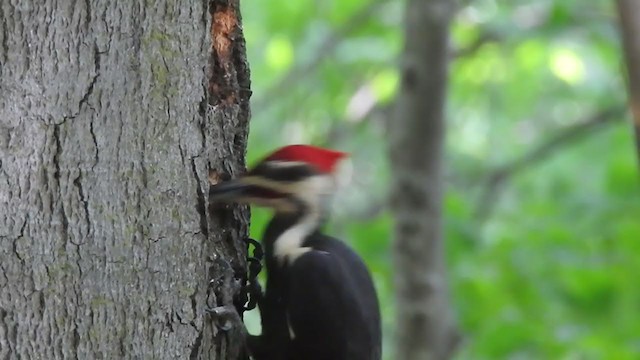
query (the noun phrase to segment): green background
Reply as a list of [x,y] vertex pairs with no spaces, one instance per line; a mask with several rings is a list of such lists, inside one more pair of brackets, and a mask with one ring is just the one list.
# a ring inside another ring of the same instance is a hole
[[[447,267],[454,310],[464,339],[456,356],[462,359],[640,359],[640,201],[637,165],[629,117],[625,109],[625,79],[614,2],[602,0],[477,1],[462,1],[452,27],[452,56],[447,106],[445,223]],[[338,194],[327,231],[351,244],[365,258],[374,275],[383,307],[386,359],[393,359],[394,303],[391,247],[393,222],[384,205],[390,177],[386,153],[386,126],[394,126],[389,110],[398,87],[398,67],[402,47],[404,1],[352,0],[262,0],[241,2],[252,80],[252,116],[248,160],[251,165],[271,150],[288,143],[311,143],[351,152],[352,181]],[[251,234],[258,239],[270,215],[268,211],[253,209]],[[251,330],[260,331],[256,312],[246,315]],[[591,121],[595,126],[580,126]]]

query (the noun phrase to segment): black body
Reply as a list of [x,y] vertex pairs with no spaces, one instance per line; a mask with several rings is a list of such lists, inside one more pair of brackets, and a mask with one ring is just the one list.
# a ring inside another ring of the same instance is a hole
[[[316,229],[305,238],[301,246],[312,248],[294,260],[275,258],[274,244],[281,234],[296,224],[301,214],[277,214],[267,228],[263,241],[266,256],[267,282],[264,298],[259,302],[262,320],[262,335],[250,341],[255,360],[379,360],[381,356],[381,333],[379,307],[374,285],[367,269],[360,257],[344,243],[321,233]],[[291,337],[291,329],[296,336]]]

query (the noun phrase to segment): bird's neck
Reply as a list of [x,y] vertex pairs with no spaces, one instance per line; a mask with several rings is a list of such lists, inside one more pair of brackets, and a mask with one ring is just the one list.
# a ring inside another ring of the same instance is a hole
[[305,244],[306,239],[320,228],[324,220],[324,212],[319,208],[305,206],[301,206],[299,210],[294,212],[286,212],[276,213],[267,227],[264,238],[265,245],[268,257],[274,260],[280,265],[292,262],[301,255],[310,250]]

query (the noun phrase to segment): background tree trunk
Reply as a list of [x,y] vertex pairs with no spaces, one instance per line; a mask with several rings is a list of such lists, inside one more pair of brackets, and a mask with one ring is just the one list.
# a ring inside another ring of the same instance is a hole
[[629,105],[633,118],[633,122],[636,144],[636,155],[640,164],[640,35],[640,3],[636,0],[617,0],[617,5],[620,21],[620,25],[628,77],[629,99]]
[[208,169],[233,173],[243,169],[248,123],[249,82],[237,3],[222,1],[107,2],[103,1],[59,2],[2,1],[0,12],[0,358],[82,358],[86,359],[143,358],[179,358],[236,359],[241,344],[238,331],[222,332],[205,312],[205,306],[232,306],[242,302],[239,284],[245,275],[247,209],[236,208],[213,209],[208,206]]
[[396,359],[444,359],[450,357],[457,341],[445,274],[442,226],[442,152],[444,137],[444,110],[446,95],[449,25],[454,9],[454,2],[450,0],[409,0],[406,10],[405,45],[401,70],[402,82],[394,113],[389,122],[390,152],[392,173],[391,208],[396,220],[394,249],[396,274],[395,279],[397,298],[397,322]]

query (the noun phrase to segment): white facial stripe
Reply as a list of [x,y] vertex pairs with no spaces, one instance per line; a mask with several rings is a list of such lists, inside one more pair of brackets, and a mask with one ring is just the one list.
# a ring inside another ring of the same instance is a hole
[[290,320],[289,314],[287,311],[286,315],[289,334],[291,340],[295,339],[295,333],[292,327]]
[[258,176],[248,176],[243,178],[242,177],[242,182],[248,185],[254,185],[266,188],[285,193],[290,193],[291,186],[287,183],[283,183],[266,179]]
[[287,260],[291,263],[297,259],[298,257],[311,250],[311,248],[302,246],[304,239],[318,226],[320,219],[319,213],[315,211],[311,211],[303,217],[301,221],[281,234],[275,241],[274,246],[274,253],[281,263]]
[[307,205],[306,212],[301,220],[292,227],[281,234],[274,244],[274,254],[281,262],[286,260],[292,262],[305,253],[311,250],[311,248],[301,246],[307,236],[317,228],[321,220],[322,212],[322,206],[320,196],[331,193],[334,185],[333,180],[330,176],[323,176],[317,175],[294,185],[296,196]]
[[265,163],[267,166],[277,168],[295,167],[298,166],[308,166],[308,164],[304,162],[300,161],[288,161],[272,160]]
[[[307,236],[317,228],[320,223],[322,214],[322,197],[331,194],[335,186],[335,181],[331,175],[315,175],[299,182],[284,184],[253,176],[243,177],[243,182],[250,185],[255,185],[273,189],[285,194],[293,194],[305,204],[305,214],[299,222],[284,232],[274,241],[274,253],[281,263],[287,261],[292,262],[312,248],[301,246]],[[242,200],[265,206],[273,207],[278,211],[292,211],[296,208],[290,201],[283,199],[269,199],[245,198]]]
[[303,200],[309,205],[313,206],[317,206],[319,202],[318,196],[325,196],[334,193],[336,185],[335,180],[332,175],[315,175],[308,178],[303,181],[292,184],[293,193]]
[[302,181],[294,182],[281,182],[270,180],[256,176],[248,176],[243,178],[242,182],[248,185],[254,185],[274,190],[286,194],[296,194],[303,198],[307,198],[310,196],[327,195],[333,192],[335,187],[335,179],[330,175],[314,175]]

